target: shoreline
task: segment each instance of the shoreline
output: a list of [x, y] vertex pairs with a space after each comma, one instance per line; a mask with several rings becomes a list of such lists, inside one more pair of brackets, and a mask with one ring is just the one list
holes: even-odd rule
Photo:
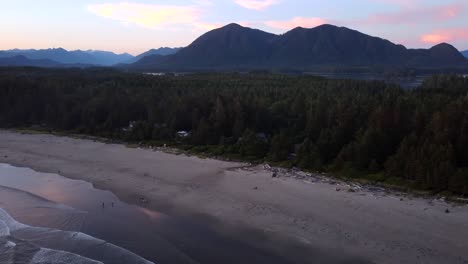
[[[468, 236], [468, 207], [449, 204], [441, 200], [416, 197], [376, 192], [330, 179], [333, 183], [324, 181], [315, 175], [302, 178], [280, 176], [273, 178], [270, 169], [259, 166], [245, 167], [245, 163], [230, 162], [182, 155], [173, 155], [147, 149], [132, 149], [119, 144], [106, 144], [88, 139], [79, 139], [43, 134], [24, 134], [0, 129], [0, 162], [33, 169], [38, 171], [57, 173], [66, 177], [90, 182], [97, 188], [111, 191], [124, 201], [165, 212], [200, 217], [201, 221], [218, 220], [210, 224], [217, 225], [219, 229], [230, 229], [237, 226], [245, 230], [256, 230], [262, 233], [284, 239], [284, 245], [295, 242], [306, 248], [344, 252], [342, 256], [356, 256], [378, 263], [467, 263], [468, 257], [463, 246]], [[276, 247], [278, 240], [274, 240], [266, 247]]]
[[[358, 186], [360, 188], [375, 189], [379, 189], [384, 192], [396, 194], [404, 196], [411, 196], [415, 198], [434, 199], [441, 199], [449, 203], [453, 203], [457, 205], [468, 205], [468, 197], [453, 194], [435, 193], [425, 190], [415, 189], [406, 185], [397, 185], [380, 182], [372, 181], [365, 178], [352, 178], [339, 176], [326, 172], [319, 172], [305, 171], [295, 167], [290, 168], [275, 164], [270, 164], [266, 161], [260, 162], [254, 162], [246, 160], [229, 158], [230, 157], [212, 155], [202, 152], [194, 152], [180, 148], [176, 146], [168, 146], [166, 147], [150, 145], [142, 143], [133, 143], [102, 137], [84, 134], [78, 134], [55, 131], [49, 131], [18, 128], [20, 129], [0, 129], [6, 131], [29, 135], [48, 135], [60, 137], [66, 137], [75, 139], [88, 140], [101, 143], [122, 145], [128, 148], [153, 151], [173, 155], [181, 155], [187, 157], [192, 157], [200, 159], [210, 159], [223, 162], [227, 162], [241, 164], [238, 168], [244, 168], [263, 165], [264, 169], [269, 171], [273, 174], [279, 172], [287, 177], [298, 172], [316, 178], [323, 178], [338, 183], [344, 183], [348, 185]], [[300, 180], [305, 178], [300, 176]], [[298, 178], [293, 176], [292, 178]]]

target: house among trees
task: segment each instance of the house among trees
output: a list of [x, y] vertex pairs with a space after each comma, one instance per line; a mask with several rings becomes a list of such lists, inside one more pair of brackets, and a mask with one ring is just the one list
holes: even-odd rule
[[135, 126], [137, 122], [135, 121], [130, 121], [128, 127], [126, 127], [122, 128], [123, 133], [124, 132], [128, 132], [132, 131]]
[[185, 131], [179, 131], [176, 133], [177, 137], [181, 138], [185, 138], [189, 136], [190, 134], [189, 132]]

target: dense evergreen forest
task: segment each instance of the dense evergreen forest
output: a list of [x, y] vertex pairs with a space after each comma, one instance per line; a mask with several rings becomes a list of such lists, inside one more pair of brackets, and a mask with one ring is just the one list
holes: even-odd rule
[[[179, 76], [154, 76], [103, 69], [87, 69], [50, 70], [27, 68], [2, 68], [0, 72], [0, 127], [44, 127], [49, 129], [94, 135], [134, 142], [169, 142], [211, 154], [229, 156], [252, 160], [267, 160], [311, 170], [330, 171], [350, 177], [364, 177], [388, 183], [405, 184], [437, 192], [446, 191], [468, 195], [468, 78], [454, 75], [432, 76], [419, 89], [405, 90], [397, 86], [378, 81], [330, 80], [314, 77], [265, 74], [202, 74]], [[178, 131], [189, 131], [188, 137], [177, 135]]]

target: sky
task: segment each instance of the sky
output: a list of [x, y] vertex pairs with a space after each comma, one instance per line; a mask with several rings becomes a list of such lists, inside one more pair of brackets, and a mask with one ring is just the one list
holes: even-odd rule
[[62, 47], [69, 50], [82, 49], [108, 50], [119, 53], [127, 52], [136, 55], [152, 48], [167, 47], [182, 47], [188, 45], [203, 33], [230, 23], [234, 23], [278, 34], [282, 34], [298, 26], [310, 28], [326, 23], [355, 29], [367, 34], [384, 38], [411, 48], [427, 48], [442, 42], [450, 43], [460, 50], [468, 50], [468, 0], [231, 0], [129, 0], [125, 1], [103, 0], [0, 0], [0, 50], [17, 48], [24, 49], [33, 48], [37, 49]]

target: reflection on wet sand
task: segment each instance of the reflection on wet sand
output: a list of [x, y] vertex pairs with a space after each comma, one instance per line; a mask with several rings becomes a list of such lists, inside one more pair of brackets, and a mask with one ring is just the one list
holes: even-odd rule
[[[171, 217], [161, 213], [144, 208], [123, 203], [111, 192], [94, 189], [91, 184], [81, 181], [71, 180], [56, 174], [39, 173], [27, 168], [19, 168], [0, 163], [0, 208], [4, 209], [3, 219], [11, 219], [6, 215], [11, 215], [16, 223], [26, 223], [25, 227], [14, 231], [7, 242], [11, 247], [13, 239], [16, 245], [14, 250], [1, 255], [6, 258], [21, 255], [26, 259], [23, 263], [32, 263], [49, 258], [68, 258], [65, 263], [100, 263], [95, 261], [106, 263], [194, 263], [250, 263], [253, 259], [256, 263], [287, 264], [291, 262], [273, 253], [252, 246], [235, 238], [223, 236], [202, 222], [194, 222], [190, 219]], [[243, 239], [256, 239], [254, 235], [244, 234]], [[77, 262], [70, 260], [75, 256], [85, 258]], [[68, 255], [55, 254], [56, 251], [68, 252]], [[44, 263], [56, 263], [48, 259]], [[318, 258], [325, 258], [319, 254]], [[337, 263], [332, 261], [326, 263]]]

